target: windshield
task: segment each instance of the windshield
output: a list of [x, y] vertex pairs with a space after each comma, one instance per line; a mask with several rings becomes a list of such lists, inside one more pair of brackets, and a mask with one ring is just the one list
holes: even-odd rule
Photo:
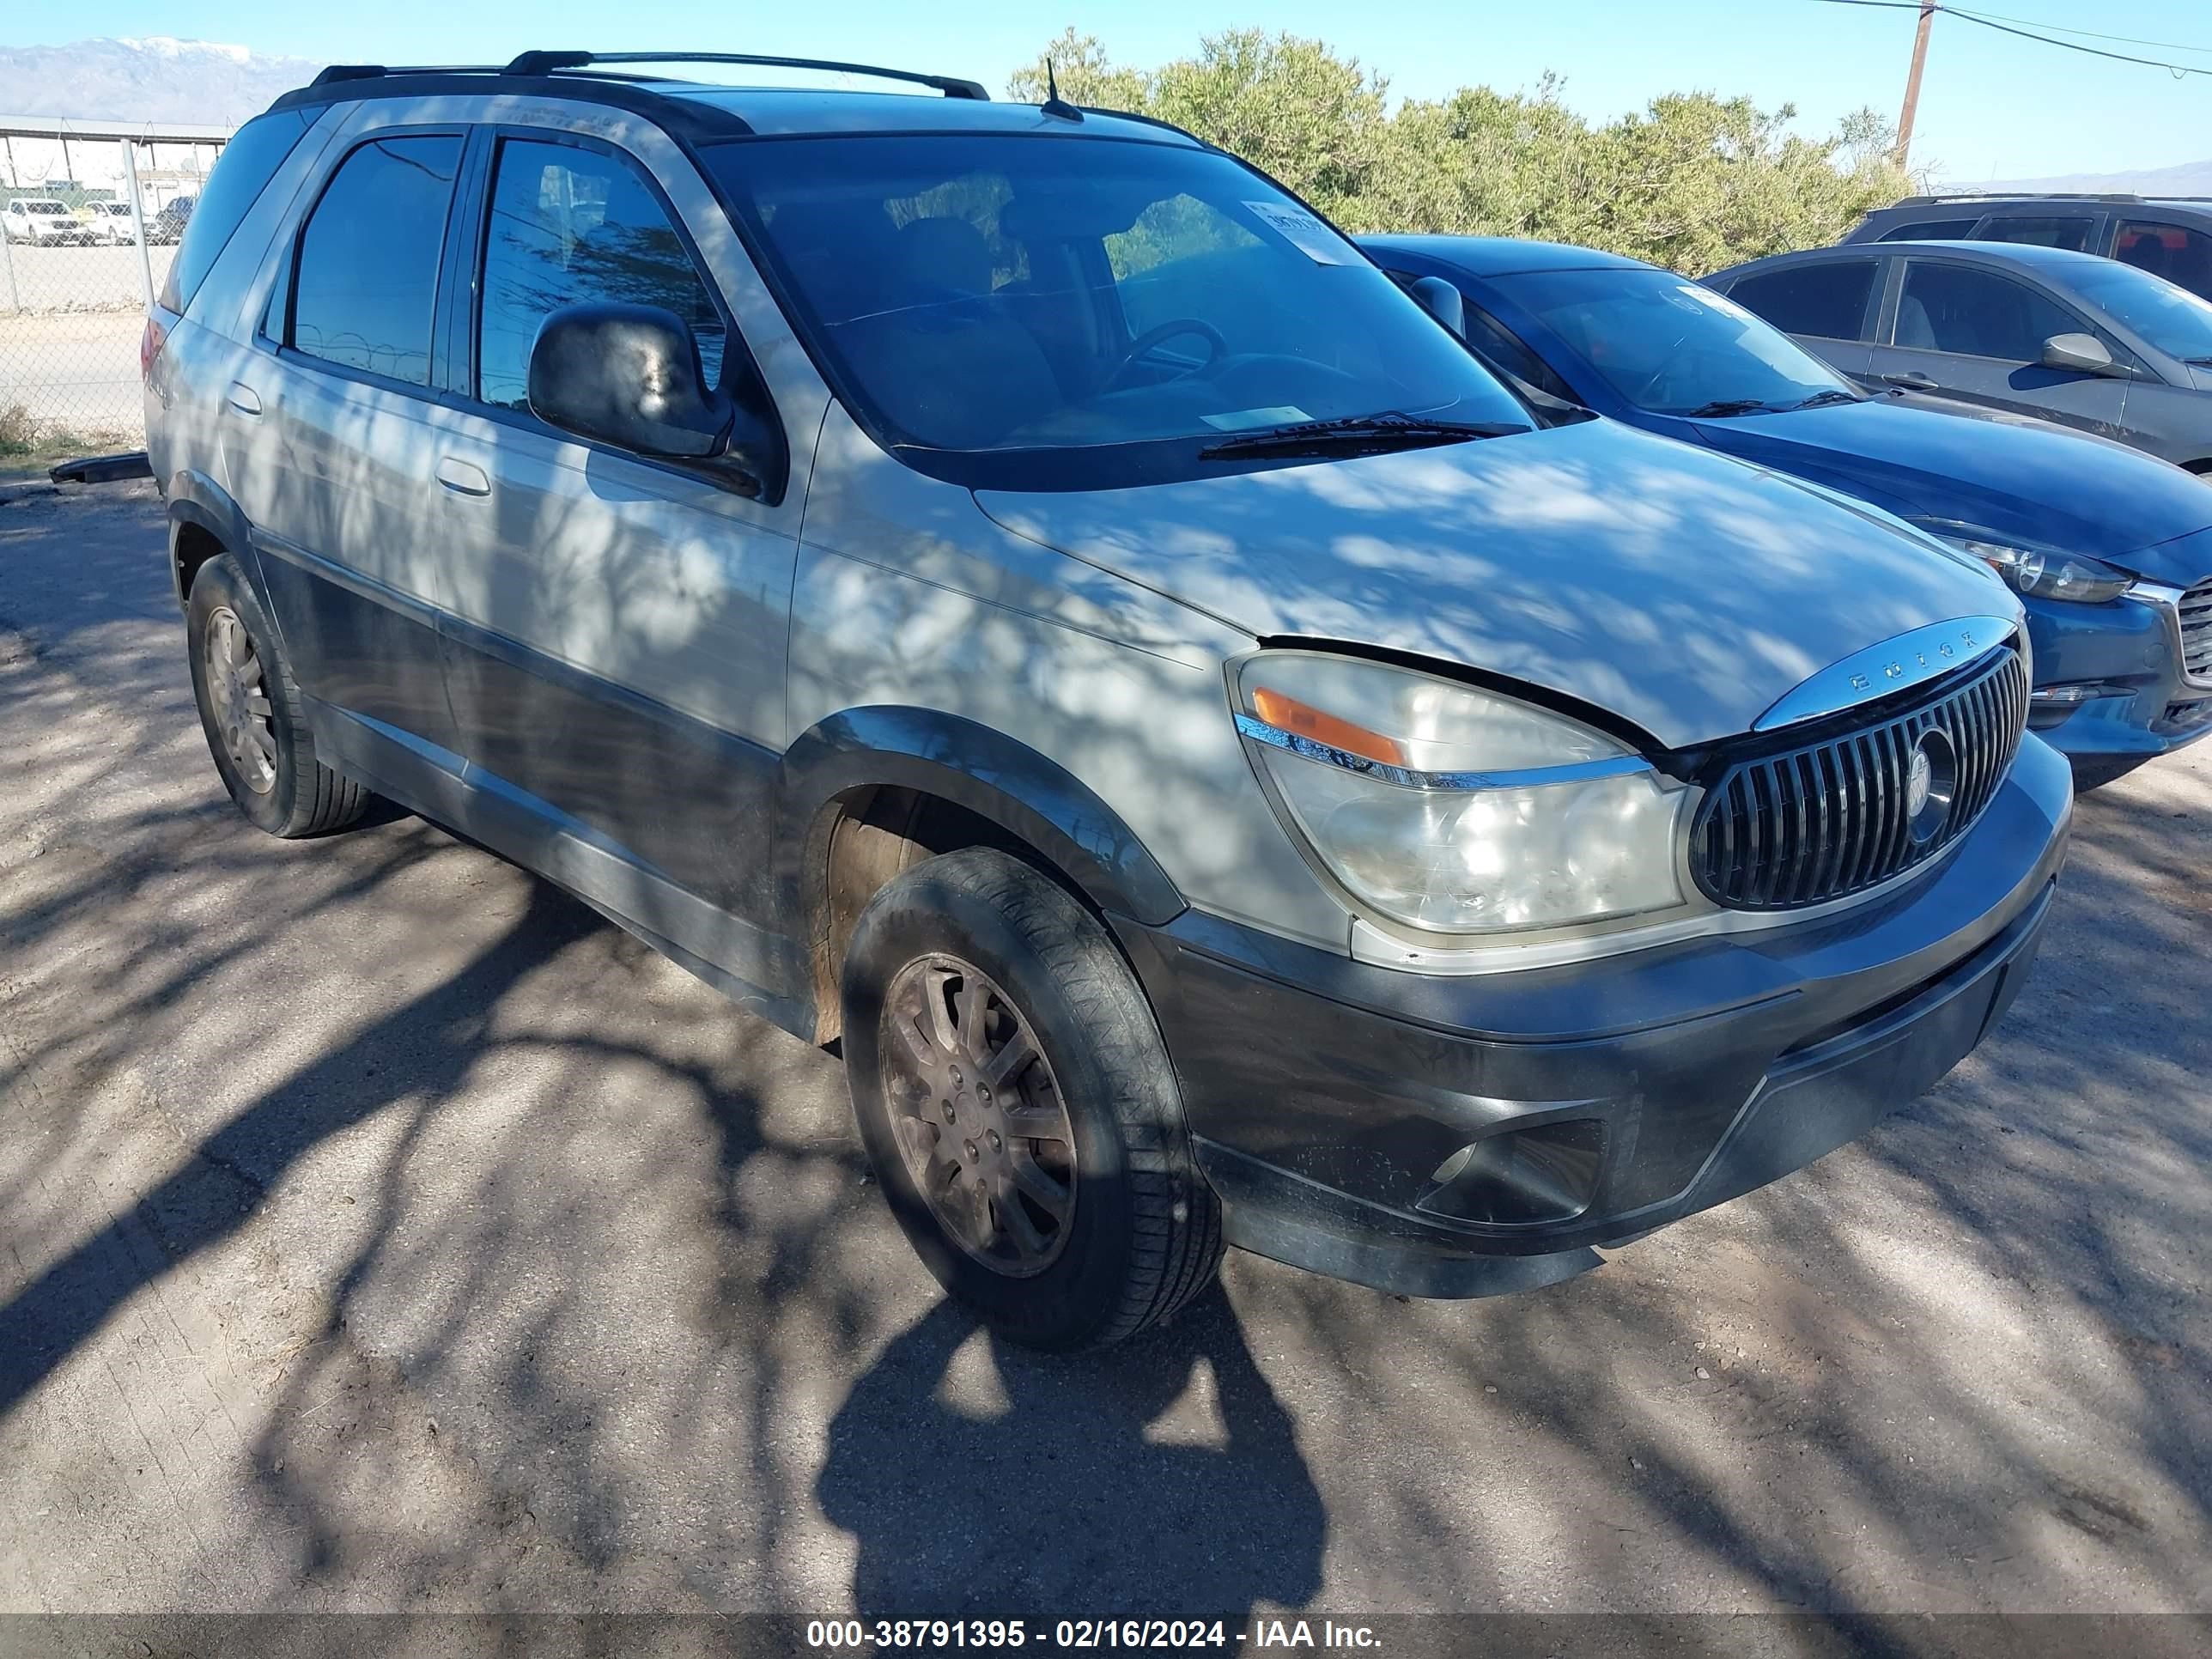
[[1641, 409], [1669, 416], [1729, 409], [1739, 412], [1795, 407], [1826, 392], [1856, 398], [1844, 380], [1777, 330], [1731, 301], [1680, 276], [1652, 269], [1583, 269], [1533, 272], [1493, 277], [1494, 285], [1542, 322], [1620, 398]]
[[27, 204], [27, 211], [37, 214], [65, 216], [68, 210], [61, 202], [51, 200], [33, 200]]
[[1064, 489], [1200, 475], [1228, 464], [1198, 452], [1241, 433], [1389, 412], [1454, 422], [1531, 423], [1520, 405], [1364, 256], [1306, 210], [1229, 157], [1184, 146], [1081, 136], [836, 136], [726, 144], [707, 151], [712, 170], [858, 417], [927, 469], [965, 482]]
[[2170, 356], [2196, 363], [2212, 362], [2212, 303], [2164, 278], [2129, 264], [2106, 260], [2069, 264], [2062, 274], [2066, 286]]

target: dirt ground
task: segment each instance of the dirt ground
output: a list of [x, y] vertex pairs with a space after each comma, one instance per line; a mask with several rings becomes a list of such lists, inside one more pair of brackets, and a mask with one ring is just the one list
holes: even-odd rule
[[1234, 1256], [1221, 1292], [1148, 1341], [1102, 1358], [1052, 1363], [999, 1347], [939, 1298], [862, 1176], [836, 1060], [747, 1017], [550, 887], [408, 816], [319, 842], [279, 844], [249, 830], [224, 799], [194, 718], [155, 498], [139, 484], [0, 506], [0, 1613], [191, 1609], [1040, 1613], [1547, 1612], [2212, 1612], [2212, 744], [2085, 799], [2057, 915], [2028, 988], [1992, 1041], [1935, 1092], [1806, 1172], [1620, 1251], [1600, 1271], [1535, 1294], [1473, 1304], [1408, 1303]]

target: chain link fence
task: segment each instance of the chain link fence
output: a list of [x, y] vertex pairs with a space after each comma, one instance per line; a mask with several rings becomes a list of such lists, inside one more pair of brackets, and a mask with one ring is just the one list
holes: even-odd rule
[[53, 123], [43, 132], [10, 122], [0, 134], [0, 468], [40, 466], [76, 456], [137, 448], [144, 443], [139, 355], [147, 298], [160, 292], [187, 218], [222, 144], [219, 138], [198, 134], [118, 138], [86, 137], [71, 123]]

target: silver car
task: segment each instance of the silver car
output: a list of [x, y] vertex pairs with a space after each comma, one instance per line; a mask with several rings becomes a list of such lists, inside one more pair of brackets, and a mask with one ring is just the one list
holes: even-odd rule
[[109, 245], [135, 245], [138, 240], [137, 218], [130, 203], [109, 201], [94, 204], [93, 227], [99, 241]]
[[1067, 1349], [1128, 1337], [1201, 1291], [1226, 1243], [1395, 1292], [1468, 1297], [1551, 1283], [1598, 1264], [1598, 1252], [1802, 1166], [1934, 1082], [1977, 1044], [2015, 994], [2048, 911], [2072, 811], [2067, 767], [2024, 727], [2030, 672], [2019, 603], [1986, 568], [1832, 492], [1509, 391], [1321, 217], [1253, 168], [1168, 126], [1060, 103], [1008, 106], [954, 79], [869, 70], [940, 94], [732, 88], [604, 73], [631, 60], [538, 52], [486, 70], [333, 69], [239, 131], [202, 196], [148, 329], [148, 422], [200, 711], [217, 769], [246, 817], [280, 836], [338, 830], [377, 792], [538, 871], [761, 1015], [842, 1053], [865, 1150], [915, 1249], [947, 1288], [1018, 1340]]
[[2212, 479], [2212, 302], [2139, 265], [2055, 246], [1951, 240], [1856, 245], [1773, 256], [1716, 273], [1702, 280], [1789, 334], [1842, 373], [1873, 390], [1898, 389], [1968, 414], [2038, 417], [2130, 445]]

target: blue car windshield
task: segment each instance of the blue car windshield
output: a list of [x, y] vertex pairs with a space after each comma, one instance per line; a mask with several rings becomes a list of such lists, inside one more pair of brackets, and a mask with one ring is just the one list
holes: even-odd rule
[[1679, 276], [1656, 270], [1587, 268], [1504, 275], [1488, 280], [1523, 310], [1534, 315], [1625, 402], [1650, 412], [1681, 416], [1704, 411], [1744, 413], [1795, 407], [1824, 393], [1856, 398], [1844, 380], [1775, 328], [1725, 297]]
[[[861, 422], [890, 444], [933, 452], [945, 476], [973, 478], [941, 458], [1051, 454], [1025, 475], [1042, 488], [1157, 481], [1218, 470], [1197, 458], [1205, 445], [1289, 424], [1395, 413], [1431, 420], [1532, 425], [1523, 408], [1365, 257], [1313, 215], [1231, 158], [1184, 144], [1059, 134], [842, 135], [726, 143], [704, 151], [720, 193], [741, 220], [799, 327]], [[1142, 464], [1094, 465], [1129, 447], [1144, 447]]]
[[2066, 287], [2169, 356], [2197, 364], [2212, 363], [2212, 303], [2159, 276], [2114, 260], [2069, 264], [2061, 275]]

